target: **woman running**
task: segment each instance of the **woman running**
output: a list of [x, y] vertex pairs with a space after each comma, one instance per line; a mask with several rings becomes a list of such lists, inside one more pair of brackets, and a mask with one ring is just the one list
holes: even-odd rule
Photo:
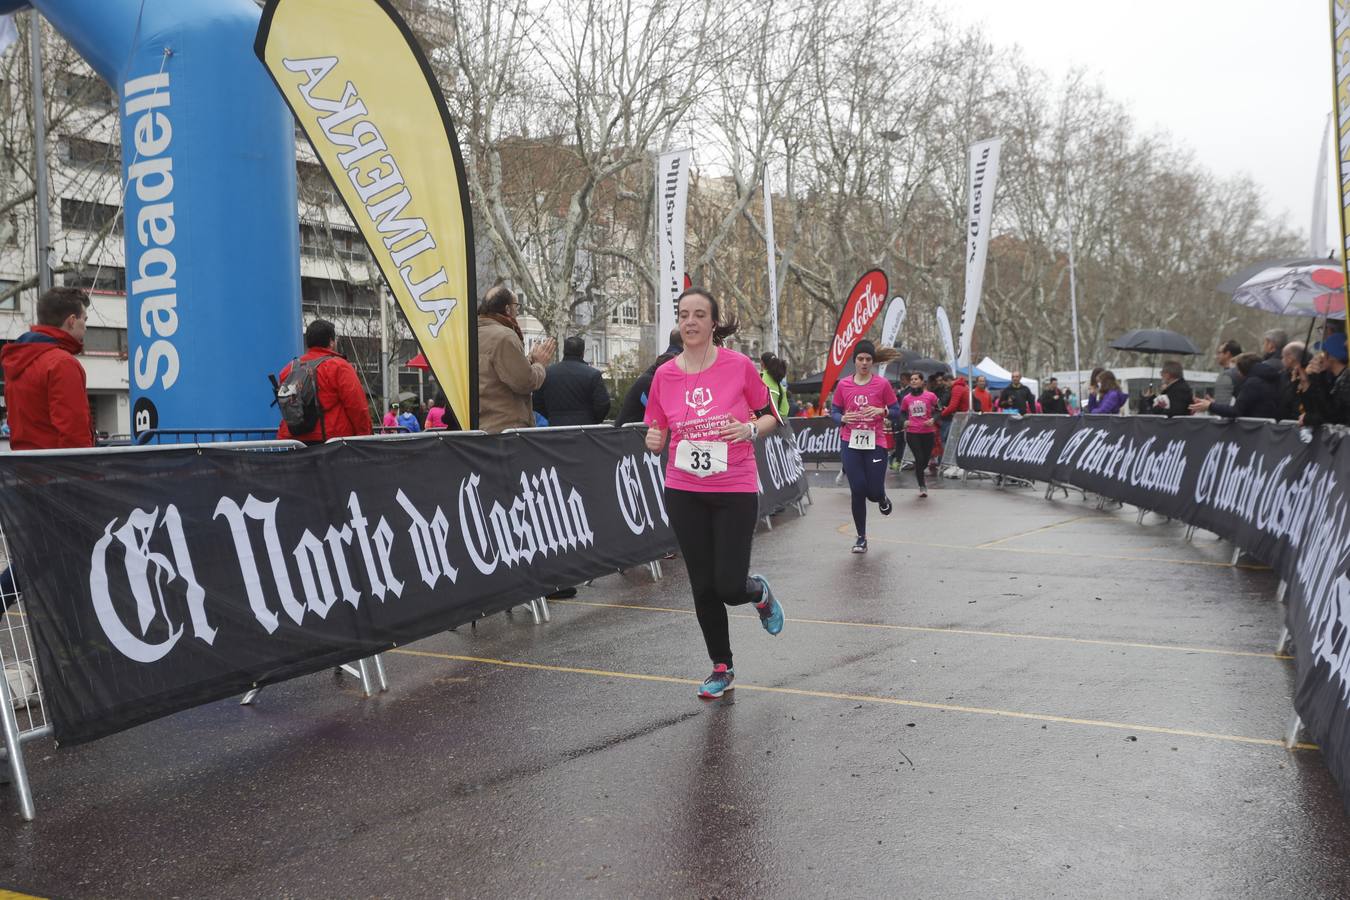
[[937, 426], [935, 419], [938, 397], [925, 388], [923, 376], [918, 372], [911, 374], [909, 390], [900, 401], [901, 412], [906, 418], [906, 441], [914, 457], [914, 470], [918, 485], [920, 498], [927, 498], [925, 471], [935, 445]]
[[862, 339], [854, 349], [854, 375], [839, 382], [833, 393], [832, 416], [841, 426], [841, 452], [844, 472], [851, 488], [852, 511], [857, 537], [851, 553], [867, 553], [866, 518], [868, 501], [877, 503], [882, 516], [891, 514], [892, 505], [885, 493], [886, 459], [894, 440], [889, 430], [884, 428], [887, 416], [897, 417], [901, 414], [898, 399], [887, 379], [872, 372], [874, 362], [883, 366], [889, 360], [879, 355], [871, 341]]
[[658, 454], [670, 438], [666, 480], [666, 509], [687, 567], [697, 616], [714, 669], [697, 692], [702, 699], [718, 698], [735, 685], [726, 606], [754, 603], [763, 627], [771, 636], [782, 632], [784, 612], [763, 575], [749, 575], [751, 544], [758, 517], [758, 478], [753, 441], [779, 424], [765, 385], [750, 358], [720, 345], [737, 328], [735, 318], [724, 322], [713, 294], [701, 288], [689, 288], [678, 300], [678, 325], [684, 340], [683, 352], [657, 369], [651, 384], [645, 418], [648, 427], [646, 447]]

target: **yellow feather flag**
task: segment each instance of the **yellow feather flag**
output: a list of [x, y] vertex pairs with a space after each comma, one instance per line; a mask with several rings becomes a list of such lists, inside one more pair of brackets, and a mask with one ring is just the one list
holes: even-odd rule
[[386, 0], [267, 0], [254, 46], [326, 169], [379, 266], [449, 402], [451, 411], [463, 429], [477, 426], [477, 356], [472, 223], [464, 164], [445, 101], [412, 31]]

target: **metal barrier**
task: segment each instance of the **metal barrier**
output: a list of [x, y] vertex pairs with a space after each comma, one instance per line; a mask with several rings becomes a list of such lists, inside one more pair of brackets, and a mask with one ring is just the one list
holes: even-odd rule
[[152, 429], [138, 433], [135, 437], [135, 444], [139, 446], [151, 445], [206, 444], [214, 444], [243, 441], [276, 441], [277, 426], [264, 428], [198, 428], [176, 429]]
[[389, 426], [380, 425], [374, 427], [374, 435], [401, 434], [407, 434], [413, 432], [406, 426], [401, 425]]

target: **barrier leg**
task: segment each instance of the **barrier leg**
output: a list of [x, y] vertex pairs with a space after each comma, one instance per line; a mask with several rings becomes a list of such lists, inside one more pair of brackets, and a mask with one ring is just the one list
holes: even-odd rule
[[800, 516], [804, 517], [806, 514], [805, 507], [802, 500], [800, 499], [795, 502], [795, 507]]
[[1145, 517], [1147, 513], [1147, 510], [1140, 508], [1138, 512], [1137, 519], [1137, 525], [1142, 525]]
[[1292, 750], [1298, 742], [1298, 736], [1302, 728], [1302, 722], [1300, 717], [1296, 711], [1289, 721], [1284, 741], [1286, 748]]
[[773, 526], [771, 520], [769, 516], [765, 516], [762, 520], [766, 526], [766, 530], [772, 530]]
[[242, 706], [252, 705], [255, 700], [264, 688], [258, 687], [247, 691], [241, 699], [239, 704]]
[[388, 681], [382, 659], [382, 654], [376, 654], [373, 659], [380, 692], [387, 692], [389, 689]]
[[538, 600], [539, 609], [544, 623], [549, 623], [551, 620], [551, 616], [549, 607], [547, 597], [540, 597]]
[[1191, 542], [1196, 532], [1196, 526], [1192, 525], [1189, 525], [1186, 530], [1184, 538], [1185, 542]]
[[1230, 566], [1237, 566], [1240, 560], [1242, 552], [1240, 547], [1235, 546], [1232, 557], [1230, 561]]
[[648, 563], [648, 567], [654, 581], [660, 581], [663, 575], [661, 564], [659, 560], [654, 560]]
[[1280, 580], [1275, 599], [1277, 603], [1284, 602], [1287, 591], [1287, 583], [1284, 579]]
[[1279, 636], [1275, 650], [1276, 655], [1283, 655], [1290, 641], [1290, 634], [1287, 627], [1283, 627]]
[[12, 782], [19, 801], [21, 815], [24, 821], [32, 821], [35, 817], [35, 809], [21, 745], [18, 722], [13, 705], [8, 683], [8, 676], [0, 677], [0, 725], [3, 729], [3, 736]]

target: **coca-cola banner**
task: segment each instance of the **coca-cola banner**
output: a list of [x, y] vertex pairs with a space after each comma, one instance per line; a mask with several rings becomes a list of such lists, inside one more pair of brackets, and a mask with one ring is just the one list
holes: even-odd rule
[[[676, 547], [664, 504], [664, 475], [660, 458], [646, 452], [640, 430], [542, 430], [510, 435], [449, 435], [388, 441], [357, 441], [286, 452], [197, 448], [115, 453], [0, 456], [0, 514], [34, 633], [39, 667], [58, 741], [90, 740], [182, 709], [379, 652], [598, 576], [647, 563]], [[806, 487], [793, 443], [772, 437], [758, 444], [765, 515], [794, 501]]]
[[1336, 427], [1307, 430], [1293, 425], [1213, 418], [1013, 416], [984, 414], [972, 416], [958, 440], [957, 461], [963, 468], [1073, 485], [1216, 533], [1273, 568], [1287, 584], [1287, 621], [1295, 649], [1297, 676], [1295, 706], [1341, 785], [1345, 804], [1350, 810], [1350, 640], [1350, 485], [1350, 431]]
[[888, 282], [885, 273], [877, 268], [863, 275], [852, 288], [842, 311], [831, 345], [822, 383], [821, 402], [826, 401], [843, 367], [857, 342], [861, 340], [880, 313], [888, 295]]

